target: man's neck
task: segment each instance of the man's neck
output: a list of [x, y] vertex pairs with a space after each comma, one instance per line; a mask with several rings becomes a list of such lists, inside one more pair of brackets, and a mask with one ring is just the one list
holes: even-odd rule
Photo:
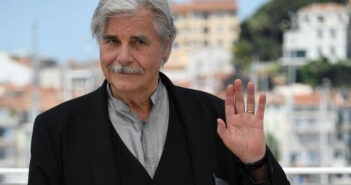
[[146, 122], [148, 117], [151, 112], [151, 111], [153, 104], [151, 98], [152, 94], [157, 90], [158, 84], [158, 83], [155, 85], [151, 86], [146, 90], [139, 91], [135, 92], [118, 92], [111, 86], [110, 85], [111, 92], [114, 98], [122, 100], [123, 102], [127, 104], [131, 112], [132, 112], [138, 115], [139, 119], [140, 119], [144, 122]]

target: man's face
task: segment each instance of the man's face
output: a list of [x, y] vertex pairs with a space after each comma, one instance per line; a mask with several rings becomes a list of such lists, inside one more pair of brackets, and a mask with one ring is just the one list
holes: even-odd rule
[[108, 19], [106, 31], [105, 32], [99, 41], [100, 51], [101, 66], [105, 77], [110, 84], [114, 95], [120, 93], [140, 93], [149, 92], [156, 89], [158, 81], [158, 74], [163, 58], [167, 58], [169, 41], [167, 40], [166, 44], [162, 45], [156, 32], [153, 25], [153, 17], [148, 9], [144, 8], [140, 8], [136, 14], [126, 16], [112, 17]]

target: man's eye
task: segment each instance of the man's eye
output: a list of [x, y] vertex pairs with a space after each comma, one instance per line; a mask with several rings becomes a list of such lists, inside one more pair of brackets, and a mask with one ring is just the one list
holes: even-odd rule
[[147, 43], [146, 42], [142, 40], [137, 40], [137, 42], [136, 40], [137, 44], [143, 45]]
[[114, 39], [109, 39], [105, 41], [107, 42], [105, 43], [116, 43], [118, 41]]
[[118, 39], [110, 38], [105, 38], [104, 41], [105, 44], [118, 44], [119, 42], [119, 40]]

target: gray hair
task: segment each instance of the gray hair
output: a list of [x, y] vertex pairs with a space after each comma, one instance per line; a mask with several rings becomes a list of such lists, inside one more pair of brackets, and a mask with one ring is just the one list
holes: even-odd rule
[[135, 13], [139, 8], [144, 7], [148, 8], [152, 13], [154, 17], [154, 21], [153, 26], [157, 33], [162, 45], [166, 38], [170, 38], [170, 43], [168, 55], [162, 62], [162, 66], [167, 61], [171, 52], [172, 44], [174, 40], [176, 35], [176, 31], [173, 20], [173, 14], [170, 7], [168, 0], [100, 0], [100, 1], [93, 15], [91, 22], [91, 29], [93, 37], [99, 40], [106, 29], [107, 23], [108, 18], [113, 16], [126, 15], [131, 15]]

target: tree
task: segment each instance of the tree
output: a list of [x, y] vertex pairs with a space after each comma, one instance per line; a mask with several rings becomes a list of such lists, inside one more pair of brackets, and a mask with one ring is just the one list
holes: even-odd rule
[[274, 134], [268, 133], [266, 135], [266, 139], [265, 139], [267, 143], [267, 145], [276, 159], [279, 160], [280, 160], [280, 158], [279, 145], [277, 139], [272, 135]]
[[350, 78], [351, 80], [351, 61], [341, 61], [335, 64], [334, 64], [329, 63], [326, 58], [319, 60], [310, 62], [307, 64], [297, 69], [297, 82], [304, 83], [308, 84], [314, 87], [322, 85], [323, 81], [323, 79], [329, 79], [333, 87], [341, 88], [345, 87], [346, 88], [351, 87], [351, 85], [349, 81]]

